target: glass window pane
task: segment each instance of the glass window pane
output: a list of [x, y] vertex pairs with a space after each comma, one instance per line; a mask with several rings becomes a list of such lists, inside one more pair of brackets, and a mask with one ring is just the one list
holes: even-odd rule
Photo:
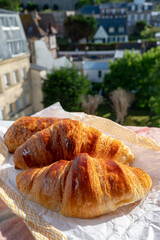
[[17, 70], [13, 72], [13, 82], [16, 83], [19, 81], [18, 76], [18, 71]]
[[0, 120], [5, 120], [4, 111], [4, 109], [0, 108]]
[[3, 76], [5, 87], [8, 87], [10, 85], [9, 80], [9, 74], [6, 74]]

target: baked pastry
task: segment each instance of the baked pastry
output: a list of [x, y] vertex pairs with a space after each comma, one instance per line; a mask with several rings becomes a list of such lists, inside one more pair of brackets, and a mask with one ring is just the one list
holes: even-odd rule
[[145, 196], [151, 187], [152, 182], [147, 173], [140, 169], [112, 161], [106, 161], [105, 159], [91, 158], [87, 153], [82, 153], [75, 158], [74, 161], [69, 161], [61, 160], [50, 165], [42, 168], [28, 169], [18, 174], [16, 179], [18, 188], [20, 192], [26, 195], [28, 199], [33, 201], [41, 205], [46, 208], [57, 211], [66, 216], [81, 218], [92, 218], [116, 210], [118, 207], [132, 203], [141, 199]]
[[12, 124], [7, 131], [4, 136], [4, 142], [7, 147], [9, 152], [12, 153], [14, 153], [17, 148], [23, 143], [31, 136], [37, 132], [42, 130], [48, 127], [54, 123], [57, 118], [43, 117], [21, 117]]
[[75, 158], [77, 154], [82, 153], [88, 153], [91, 157], [102, 158], [106, 160], [112, 160], [120, 162], [126, 164], [131, 164], [134, 160], [134, 156], [131, 152], [130, 148], [125, 145], [119, 140], [106, 135], [101, 132], [78, 121], [69, 119], [57, 121], [48, 128], [38, 132], [30, 137], [30, 138], [19, 147], [15, 150], [14, 159], [15, 167], [20, 169], [24, 169], [34, 167], [42, 167], [50, 164], [61, 159], [67, 160], [71, 160]]

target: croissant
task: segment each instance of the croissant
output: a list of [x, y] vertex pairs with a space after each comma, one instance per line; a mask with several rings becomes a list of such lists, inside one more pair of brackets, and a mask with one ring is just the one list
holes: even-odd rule
[[17, 148], [22, 144], [31, 136], [37, 132], [48, 127], [54, 123], [57, 118], [41, 117], [21, 117], [12, 124], [4, 136], [4, 142], [7, 147], [9, 152], [12, 153], [14, 153]]
[[101, 132], [78, 121], [69, 119], [64, 120], [60, 120], [51, 125], [50, 127], [38, 132], [30, 137], [27, 141], [17, 148], [15, 152], [14, 157], [15, 168], [24, 169], [34, 167], [42, 167], [50, 164], [61, 159], [68, 160], [74, 159], [77, 154], [82, 153], [88, 153], [91, 157], [102, 158], [108, 160], [112, 160], [127, 164], [131, 164], [134, 160], [134, 156], [131, 152], [130, 148], [125, 145], [119, 140], [105, 135]]
[[82, 153], [73, 160], [71, 161], [61, 160], [50, 165], [42, 168], [28, 169], [18, 174], [16, 178], [17, 185], [20, 192], [26, 195], [28, 199], [37, 203], [48, 209], [60, 212], [62, 215], [80, 218], [92, 218], [116, 210], [118, 207], [132, 203], [141, 199], [145, 196], [151, 187], [152, 182], [147, 173], [140, 169], [112, 161], [105, 161], [104, 159], [92, 158], [87, 153]]

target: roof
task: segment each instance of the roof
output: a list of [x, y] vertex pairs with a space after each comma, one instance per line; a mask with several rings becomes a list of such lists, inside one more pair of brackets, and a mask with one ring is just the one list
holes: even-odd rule
[[152, 11], [151, 14], [152, 16], [156, 16], [160, 15], [160, 12], [158, 11]]
[[[98, 29], [100, 26], [104, 26], [103, 27], [107, 33], [109, 35], [113, 35], [111, 36], [117, 35], [115, 36], [120, 35], [126, 35], [127, 33], [127, 19], [123, 17], [121, 18], [111, 18], [97, 19], [98, 25]], [[112, 27], [116, 28], [114, 29], [116, 30], [112, 33], [109, 32], [109, 28]], [[124, 32], [119, 32], [118, 29], [120, 27], [124, 27]]]
[[17, 12], [13, 11], [12, 11], [5, 9], [0, 8], [0, 13], [3, 14], [17, 14]]
[[79, 11], [79, 13], [88, 15], [93, 14], [99, 14], [100, 10], [99, 12], [99, 6], [97, 5], [86, 5], [82, 7]]
[[31, 63], [30, 66], [30, 68], [36, 70], [36, 71], [40, 71], [47, 70], [45, 67], [37, 65], [35, 65]]
[[39, 13], [39, 15], [41, 19], [39, 20], [39, 24], [42, 29], [45, 30], [45, 28], [48, 32], [49, 30], [49, 33], [54, 34], [52, 33], [57, 33], [56, 28], [56, 21], [54, 17], [53, 13]]
[[160, 32], [156, 32], [158, 33], [155, 33], [155, 37], [159, 38], [160, 36]]
[[84, 63], [83, 68], [86, 70], [107, 70], [109, 67], [109, 62], [105, 62], [93, 61], [87, 61], [85, 62]]
[[125, 3], [115, 2], [111, 2], [113, 3], [100, 3], [99, 6], [100, 9], [107, 8], [112, 8], [110, 9], [117, 8], [127, 8], [127, 3], [123, 2]]
[[28, 38], [36, 37], [39, 38], [48, 34], [53, 34], [57, 33], [56, 28], [56, 22], [54, 17], [52, 13], [36, 13], [32, 14], [28, 13], [29, 14], [20, 14], [20, 17], [27, 37]]
[[[114, 57], [115, 59], [122, 58], [123, 58], [124, 54], [124, 52], [127, 50], [116, 50], [115, 53]], [[131, 50], [136, 54], [140, 52], [141, 51], [137, 50]], [[129, 51], [129, 50], [128, 49], [128, 51]]]

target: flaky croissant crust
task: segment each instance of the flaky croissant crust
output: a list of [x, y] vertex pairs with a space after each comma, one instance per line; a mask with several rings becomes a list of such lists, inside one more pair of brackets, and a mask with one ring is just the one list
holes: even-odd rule
[[67, 160], [71, 160], [75, 158], [79, 153], [86, 153], [93, 157], [99, 158], [103, 158], [106, 160], [110, 160], [117, 161], [122, 163], [129, 164], [134, 161], [134, 156], [131, 152], [130, 148], [125, 145], [119, 140], [106, 135], [94, 128], [88, 126], [76, 120], [67, 119], [57, 121], [49, 127], [43, 130], [38, 132], [30, 137], [26, 142], [16, 149], [14, 156], [14, 161], [16, 168], [24, 169], [34, 167], [42, 167], [50, 164], [61, 159]]
[[19, 190], [28, 197], [27, 198], [51, 210], [57, 211], [66, 216], [81, 218], [92, 218], [113, 211], [119, 207], [134, 202], [143, 198], [147, 193], [151, 187], [152, 182], [147, 173], [138, 168], [132, 167], [113, 161], [106, 161], [105, 159], [93, 158], [86, 153], [82, 153], [75, 158], [74, 161], [68, 161], [62, 160], [54, 163], [49, 166], [41, 168], [28, 169], [18, 174], [16, 179]]
[[5, 134], [4, 137], [4, 142], [7, 147], [9, 152], [12, 153], [14, 153], [17, 148], [22, 144], [30, 137], [37, 132], [49, 127], [50, 126], [56, 121], [59, 119], [52, 117], [36, 117], [24, 116], [15, 121], [9, 128]]

